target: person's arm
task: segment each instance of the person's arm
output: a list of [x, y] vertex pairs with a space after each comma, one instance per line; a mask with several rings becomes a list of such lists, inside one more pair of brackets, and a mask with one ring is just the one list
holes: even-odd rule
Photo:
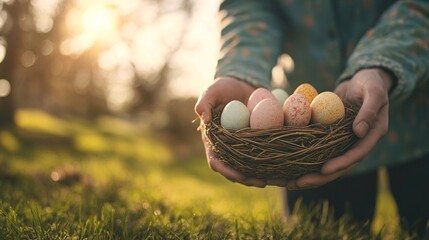
[[[253, 90], [257, 87], [264, 87], [269, 88], [271, 80], [271, 71], [276, 62], [281, 49], [282, 33], [284, 27], [273, 2], [269, 0], [226, 0], [221, 4], [222, 26], [222, 39], [221, 54], [216, 71], [215, 80], [209, 87], [202, 92], [195, 106], [195, 111], [204, 124], [210, 122], [212, 118], [212, 112], [219, 112], [230, 100], [239, 100], [246, 104], [249, 97]], [[271, 182], [253, 178], [247, 178], [238, 172], [230, 168], [218, 159], [211, 149], [203, 135], [203, 141], [206, 152], [206, 157], [209, 165], [212, 169], [231, 181], [240, 183], [249, 186], [264, 187]], [[286, 185], [282, 182], [275, 185]]]
[[270, 88], [271, 84], [271, 75], [272, 69], [277, 62], [277, 59], [281, 52], [283, 38], [284, 24], [275, 2], [270, 0], [224, 0], [220, 6], [221, 24], [222, 29], [221, 34], [221, 47], [220, 56], [216, 70], [215, 79], [229, 76], [246, 82], [255, 87], [261, 87]]
[[368, 31], [358, 43], [348, 60], [346, 68], [342, 75], [338, 78], [339, 82], [349, 79], [361, 69], [372, 68], [382, 68], [394, 77], [394, 87], [389, 94], [390, 101], [399, 101], [410, 95], [417, 85], [429, 80], [429, 1], [413, 1], [399, 1], [393, 5], [384, 13], [376, 26]]
[[349, 58], [346, 69], [339, 79], [340, 83], [336, 90], [343, 100], [362, 106], [353, 123], [353, 130], [361, 139], [355, 146], [343, 155], [328, 161], [323, 167], [320, 174], [310, 174], [288, 183], [288, 189], [296, 189], [321, 186], [347, 173], [361, 160], [366, 156], [388, 129], [388, 118], [389, 102], [399, 101], [409, 96], [418, 85], [429, 80], [429, 1], [399, 1], [385, 12], [377, 25], [362, 38]]

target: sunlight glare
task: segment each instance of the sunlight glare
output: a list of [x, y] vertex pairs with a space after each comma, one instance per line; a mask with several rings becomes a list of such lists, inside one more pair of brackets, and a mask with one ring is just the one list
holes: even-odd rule
[[94, 39], [91, 35], [86, 34], [82, 34], [71, 39], [67, 39], [62, 42], [60, 46], [60, 52], [64, 55], [80, 54], [81, 53], [92, 46], [95, 40]]
[[114, 33], [117, 27], [118, 23], [118, 17], [113, 9], [105, 7], [95, 6], [84, 10], [82, 19], [83, 23], [83, 28], [84, 32], [96, 35], [100, 37], [105, 37], [106, 34], [110, 35]]
[[60, 4], [60, 0], [34, 0], [30, 1], [32, 9], [32, 11], [34, 15], [34, 26], [36, 30], [43, 33], [47, 33], [53, 29], [54, 23], [55, 13], [56, 15], [58, 5]]

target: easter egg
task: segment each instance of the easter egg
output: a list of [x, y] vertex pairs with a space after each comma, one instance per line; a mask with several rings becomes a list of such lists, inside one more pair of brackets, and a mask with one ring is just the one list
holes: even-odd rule
[[312, 101], [318, 94], [317, 90], [310, 84], [306, 83], [304, 83], [300, 85], [295, 89], [294, 93], [298, 93], [304, 96], [308, 102], [310, 104]]
[[343, 103], [339, 96], [332, 92], [327, 91], [319, 94], [314, 98], [310, 106], [311, 108], [311, 121], [314, 123], [331, 124], [341, 119], [345, 116], [345, 108]]
[[284, 118], [281, 106], [276, 99], [267, 98], [261, 101], [256, 105], [251, 113], [250, 118], [250, 128], [255, 129], [267, 129], [272, 128], [279, 127], [283, 126]]
[[285, 90], [278, 88], [274, 89], [271, 92], [281, 105], [283, 105], [285, 101], [289, 96], [289, 95]]
[[286, 99], [282, 108], [284, 113], [285, 125], [290, 126], [305, 126], [309, 124], [311, 119], [311, 110], [309, 102], [307, 101], [303, 95], [296, 93], [294, 93]]
[[239, 101], [235, 100], [229, 102], [224, 108], [221, 114], [221, 126], [222, 126], [227, 129], [236, 130], [249, 127], [250, 116], [250, 112], [245, 104]]
[[272, 99], [277, 100], [274, 96], [268, 89], [264, 88], [258, 88], [253, 91], [248, 100], [247, 106], [250, 112], [252, 112], [254, 108], [258, 103], [264, 99], [268, 98]]

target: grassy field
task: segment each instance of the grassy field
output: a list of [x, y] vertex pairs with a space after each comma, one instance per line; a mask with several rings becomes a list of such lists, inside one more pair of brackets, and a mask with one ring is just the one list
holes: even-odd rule
[[302, 207], [287, 221], [282, 218], [281, 189], [273, 187], [262, 189], [250, 188], [231, 183], [209, 169], [202, 155], [196, 154], [188, 159], [178, 159], [168, 142], [160, 141], [156, 134], [122, 120], [104, 117], [90, 123], [78, 120], [62, 120], [39, 111], [22, 110], [17, 114], [18, 129], [0, 129], [0, 239], [371, 239], [410, 238], [399, 229], [394, 202], [387, 191], [381, 191], [375, 220], [372, 226], [353, 223], [347, 217], [335, 222], [330, 216], [330, 210], [320, 206], [310, 208]]

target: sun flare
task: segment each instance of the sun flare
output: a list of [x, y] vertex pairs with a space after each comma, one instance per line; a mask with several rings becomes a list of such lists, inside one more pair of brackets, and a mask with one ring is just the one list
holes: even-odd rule
[[94, 6], [96, 7], [91, 7], [85, 10], [84, 10], [82, 19], [83, 29], [85, 33], [98, 36], [104, 36], [107, 34], [111, 34], [115, 32], [117, 28], [118, 22], [118, 17], [116, 13], [113, 9], [99, 6]]

